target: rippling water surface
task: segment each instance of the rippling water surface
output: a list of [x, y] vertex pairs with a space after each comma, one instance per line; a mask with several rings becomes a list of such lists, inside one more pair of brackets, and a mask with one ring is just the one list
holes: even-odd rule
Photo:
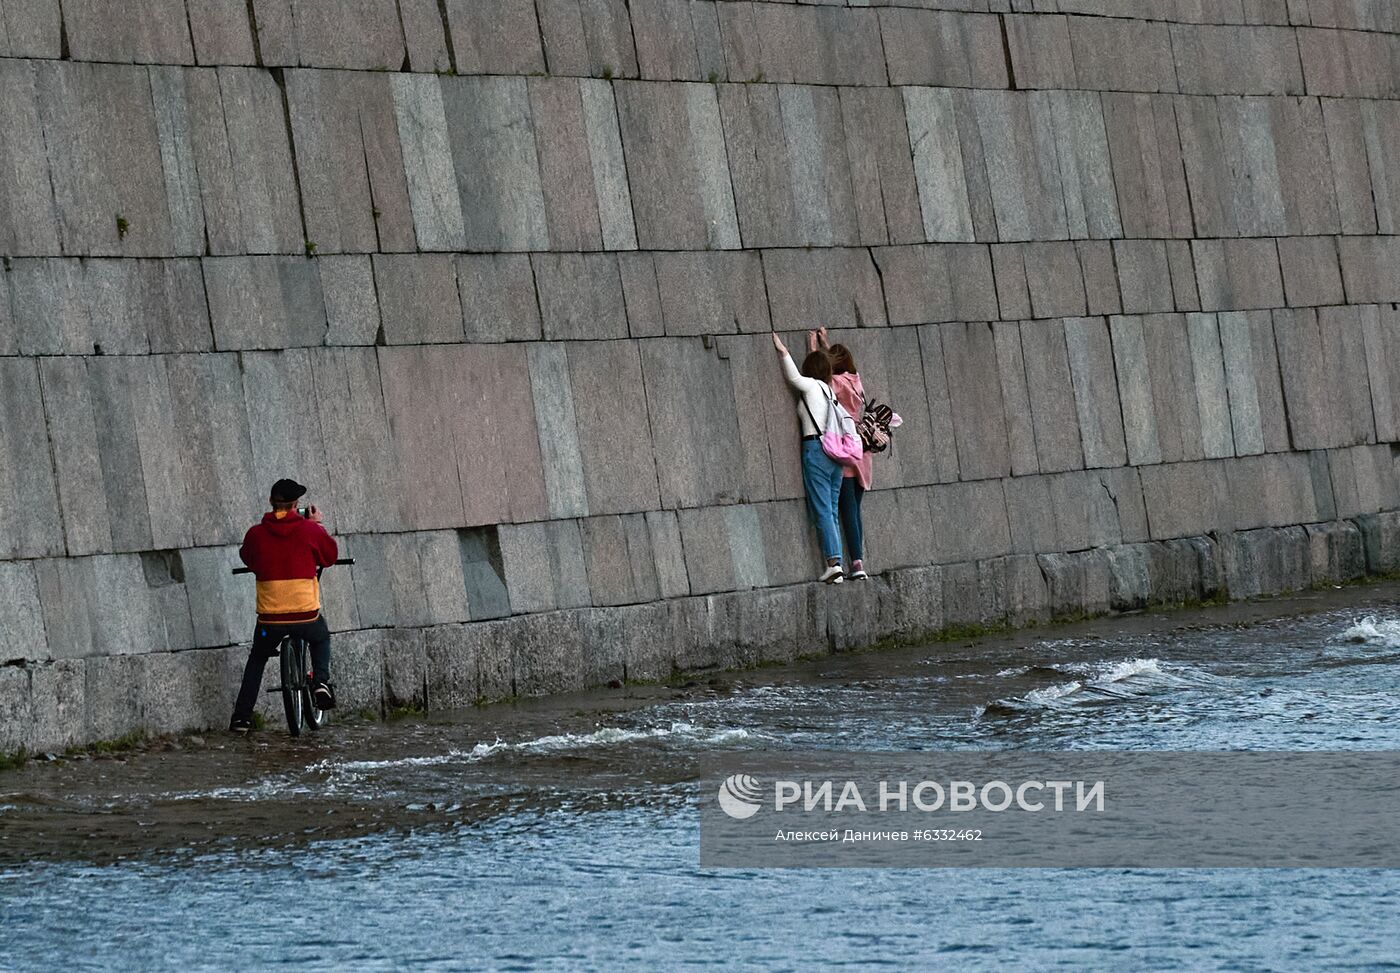
[[451, 719], [339, 725], [315, 740], [292, 742], [275, 733], [128, 758], [35, 766], [0, 776], [0, 969], [305, 967], [553, 970], [870, 968], [1180, 970], [1400, 970], [1400, 872], [1373, 870], [999, 870], [703, 871], [698, 868], [696, 768], [717, 753], [763, 750], [1106, 749], [1400, 749], [1400, 615], [1393, 586], [1298, 602], [1098, 622], [998, 640], [835, 658], [675, 687], [632, 690], [454, 714]]

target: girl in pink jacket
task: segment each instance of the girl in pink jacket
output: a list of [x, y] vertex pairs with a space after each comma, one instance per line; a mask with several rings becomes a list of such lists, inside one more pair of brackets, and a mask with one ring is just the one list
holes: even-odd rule
[[[863, 581], [869, 577], [863, 566], [863, 532], [861, 509], [863, 495], [871, 487], [873, 454], [867, 451], [862, 457], [858, 468], [844, 467], [839, 496], [839, 518], [844, 537], [850, 568], [847, 578]], [[809, 333], [808, 344], [811, 349], [821, 348], [826, 350], [832, 366], [831, 386], [837, 399], [851, 416], [859, 420], [864, 411], [865, 394], [853, 355], [843, 344], [829, 345], [825, 327]]]

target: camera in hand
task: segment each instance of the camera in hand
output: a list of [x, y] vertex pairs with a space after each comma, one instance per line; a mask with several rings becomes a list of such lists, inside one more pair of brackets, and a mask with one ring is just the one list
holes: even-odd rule
[[311, 507], [298, 507], [297, 510], [298, 515], [303, 518], [309, 518], [311, 511]]

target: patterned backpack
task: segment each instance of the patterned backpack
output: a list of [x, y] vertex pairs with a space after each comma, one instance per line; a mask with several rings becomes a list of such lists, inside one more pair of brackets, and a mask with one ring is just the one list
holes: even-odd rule
[[871, 397], [865, 400], [862, 414], [856, 427], [866, 452], [875, 453], [883, 452], [888, 448], [891, 437], [890, 428], [894, 413], [891, 407]]

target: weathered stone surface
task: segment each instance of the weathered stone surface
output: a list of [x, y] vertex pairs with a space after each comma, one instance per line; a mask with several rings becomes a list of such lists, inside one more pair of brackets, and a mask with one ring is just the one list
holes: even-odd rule
[[1382, 574], [1392, 572], [1400, 565], [1400, 514], [1393, 512], [1356, 517], [1356, 523], [1362, 534], [1368, 574]]
[[1171, 40], [1167, 26], [1161, 22], [1093, 17], [1071, 16], [1067, 20], [1079, 86], [1087, 89], [1154, 92], [1176, 90], [1176, 79], [1171, 50]]
[[[697, 41], [696, 20], [709, 17], [718, 29], [713, 0], [638, 0], [629, 5], [640, 78], [652, 80], [678, 80], [685, 81], [722, 80], [722, 70], [710, 78], [711, 65], [701, 71]], [[708, 7], [708, 13], [697, 12]]]
[[[251, 444], [239, 362], [234, 355], [178, 355], [165, 358], [165, 368], [173, 414], [173, 438], [160, 446], [177, 458], [192, 542], [199, 544], [225, 544], [240, 540], [255, 515], [261, 510], [270, 482], [254, 482]], [[333, 505], [337, 522], [343, 523], [341, 504]], [[151, 509], [153, 519], [163, 516], [159, 507]], [[322, 495], [322, 505], [332, 498]]]
[[185, 73], [192, 141], [202, 197], [210, 254], [303, 253], [306, 242], [281, 91], [268, 72], [245, 68], [225, 67]]
[[598, 203], [592, 182], [578, 178], [580, 173], [592, 169], [579, 82], [572, 79], [531, 78], [529, 82], [531, 113], [537, 134], [542, 184], [551, 246], [561, 250], [598, 250], [602, 243]]
[[623, 338], [628, 336], [627, 315], [616, 258], [613, 254], [536, 254], [531, 256], [539, 297], [545, 339], [582, 339]]
[[305, 216], [307, 237], [318, 252], [406, 251], [415, 249], [414, 224], [390, 81], [384, 74], [319, 71], [287, 71], [286, 84], [288, 111], [295, 140], [301, 202]]
[[1248, 529], [1260, 527], [1277, 527], [1320, 520], [1309, 458], [1302, 452], [1245, 457], [1226, 463], [1226, 470], [1233, 508], [1232, 520], [1236, 529]]
[[1379, 442], [1393, 442], [1400, 438], [1400, 314], [1395, 307], [1362, 306], [1359, 310], [1374, 416], [1376, 437]]
[[1009, 448], [1010, 470], [1014, 477], [1037, 472], [1039, 468], [1036, 452], [1033, 419], [1028, 395], [1020, 335], [1020, 325], [1016, 322], [994, 322], [992, 325]]
[[549, 73], [598, 77], [637, 77], [638, 68], [628, 7], [624, 0], [543, 0], [538, 6]]
[[[505, 0], [488, 6], [467, 0], [446, 0], [446, 10], [457, 71], [463, 74], [486, 74], [519, 75], [544, 73], [546, 65], [535, 4], [529, 0]], [[560, 68], [551, 65], [552, 72], [563, 73]]]
[[[659, 300], [660, 323], [665, 334], [676, 336], [714, 334], [730, 332], [758, 332], [771, 330], [763, 264], [759, 254], [715, 252], [661, 252], [647, 257], [654, 260], [654, 287]], [[628, 311], [634, 335], [647, 332], [645, 317], [640, 322], [632, 312], [632, 300], [629, 296]], [[788, 323], [780, 327], [790, 328], [801, 327], [802, 323]], [[798, 286], [798, 278], [794, 277], [790, 286]], [[802, 284], [810, 286], [810, 280], [800, 278]]]
[[102, 64], [62, 64], [46, 61], [36, 63], [36, 88], [59, 226], [59, 238], [65, 253], [146, 256], [167, 255], [171, 250], [171, 230], [149, 76], [144, 68]]
[[1026, 276], [1033, 318], [1066, 317], [1085, 314], [1086, 303], [1083, 277], [1075, 247], [1071, 242], [1024, 244], [1023, 253]]
[[934, 534], [934, 563], [945, 563], [981, 557], [999, 556], [1010, 552], [1010, 538], [1005, 499], [1000, 482], [987, 481], [971, 483], [942, 484], [926, 488]]
[[1378, 224], [1368, 157], [1367, 129], [1362, 116], [1363, 106], [1355, 101], [1326, 99], [1322, 101], [1321, 108], [1331, 173], [1327, 176], [1329, 185], [1334, 186], [1340, 227], [1343, 234], [1373, 234]]
[[[658, 504], [657, 472], [651, 448], [644, 448], [651, 434], [644, 392], [640, 357], [635, 343], [625, 341], [577, 342], [568, 344], [568, 361], [588, 512], [598, 514], [653, 510]], [[638, 444], [643, 448], [617, 450], [617, 443]]]
[[1067, 235], [1066, 213], [1050, 113], [1032, 113], [1030, 95], [1017, 92], [976, 90], [966, 93], [975, 112], [986, 164], [990, 195], [995, 214], [998, 237], [1003, 241], [1064, 239]]
[[652, 551], [656, 559], [657, 580], [661, 598], [676, 598], [690, 593], [677, 517], [674, 511], [647, 511], [645, 519]]
[[1192, 368], [1201, 425], [1202, 443], [1206, 459], [1235, 455], [1229, 400], [1218, 325], [1214, 315], [1193, 313], [1186, 316]]
[[1057, 89], [1077, 87], [1067, 19], [1062, 16], [1028, 15], [1014, 15], [1003, 18], [1008, 46], [1017, 86], [1024, 89], [1052, 88]]
[[8, 41], [5, 53], [14, 58], [57, 58], [61, 56], [62, 40], [60, 0], [4, 0], [0, 5], [0, 18], [3, 22], [7, 38], [0, 38]]
[[[662, 508], [668, 509], [731, 502], [739, 497], [742, 473], [731, 460], [732, 444], [739, 440], [735, 400], [726, 363], [694, 338], [650, 339], [641, 345], [641, 358], [658, 472]], [[795, 425], [795, 413], [789, 403], [788, 420]]]
[[961, 143], [956, 123], [953, 93], [945, 89], [907, 87], [902, 90], [909, 136], [913, 149], [913, 166], [922, 212], [924, 238], [933, 241], [970, 241], [975, 239], [973, 219]]
[[0, 162], [8, 176], [0, 184], [0, 247], [7, 253], [59, 253], [59, 234], [58, 215], [50, 179], [50, 162], [46, 151], [37, 90], [36, 71], [33, 63], [8, 59], [0, 62], [0, 122], [7, 136], [0, 142]]
[[1400, 250], [1396, 237], [1340, 237], [1338, 241], [1342, 271], [1348, 300], [1357, 303], [1389, 303], [1400, 299], [1400, 263], [1396, 263]]
[[445, 111], [442, 83], [437, 77], [398, 74], [391, 77], [391, 90], [417, 244], [422, 250], [458, 250], [466, 247], [466, 234]]
[[1292, 447], [1296, 449], [1311, 449], [1342, 445], [1346, 402], [1335, 382], [1335, 358], [1330, 362], [1316, 312], [1310, 309], [1274, 312], [1274, 332], [1277, 343], [1279, 367]]
[[323, 289], [327, 321], [326, 343], [333, 345], [373, 345], [381, 325], [380, 311], [371, 257], [367, 255], [342, 255], [319, 258], [317, 262]]
[[720, 3], [720, 23], [731, 80], [838, 85], [885, 85], [887, 80], [879, 26], [875, 11], [829, 7], [807, 8], [777, 3]]
[[738, 249], [739, 229], [718, 105], [713, 87], [701, 85], [619, 83], [615, 87], [622, 139], [628, 161], [628, 172], [639, 244], [644, 249]]
[[1237, 455], [1250, 455], [1265, 452], [1264, 424], [1261, 409], [1258, 375], [1263, 370], [1255, 360], [1254, 319], [1268, 317], [1264, 312], [1231, 312], [1218, 315], [1217, 323], [1228, 402], [1234, 450]]
[[150, 75], [154, 113], [163, 173], [167, 206], [171, 222], [173, 252], [189, 255], [203, 254], [205, 245], [205, 226], [183, 70], [173, 67], [151, 68]]
[[1064, 322], [1065, 338], [1084, 453], [1085, 464], [1088, 468], [1121, 466], [1127, 461], [1122, 419], [1114, 373], [1112, 353], [1107, 326], [1103, 318], [1071, 318]]
[[1200, 459], [1204, 455], [1201, 434], [1201, 424], [1188, 336], [1184, 317], [1180, 315], [1151, 315], [1143, 318], [1143, 336], [1147, 355], [1159, 448], [1163, 462]]
[[550, 516], [556, 518], [585, 516], [588, 512], [573, 390], [565, 346], [558, 344], [532, 344], [528, 350], [530, 380]]
[[741, 233], [746, 246], [828, 246], [858, 242], [858, 230], [839, 101], [834, 89], [756, 85], [727, 85], [719, 87], [721, 112]]
[[402, 524], [400, 488], [401, 476], [393, 466], [391, 438], [376, 353], [370, 348], [318, 350], [310, 355], [333, 500], [333, 522], [343, 533], [399, 529]]
[[[942, 87], [976, 87], [1003, 88], [1007, 86], [1007, 66], [1001, 50], [1001, 30], [995, 17], [952, 12], [889, 8], [878, 13], [891, 85], [934, 85]], [[1025, 87], [1040, 87], [1027, 79]], [[1068, 48], [1067, 34], [1063, 39]]]
[[[799, 330], [822, 326], [831, 328], [860, 327], [885, 327], [887, 323], [879, 274], [867, 250], [777, 250], [764, 252], [763, 267], [775, 330]], [[663, 264], [658, 257], [658, 269]]]
[[1202, 310], [1209, 311], [1282, 307], [1285, 303], [1278, 254], [1274, 239], [1250, 239], [1194, 240], [1192, 246]]
[[1231, 598], [1247, 598], [1266, 593], [1280, 593], [1305, 589], [1309, 585], [1311, 559], [1309, 539], [1301, 526], [1239, 531], [1226, 535], [1222, 544], [1222, 565]]
[[1110, 156], [1124, 234], [1131, 238], [1190, 237], [1195, 234], [1191, 201], [1183, 167], [1181, 142], [1178, 133], [1177, 114], [1169, 97], [1104, 93], [1102, 97]]
[[1057, 320], [1022, 322], [1020, 329], [1029, 400], [1034, 428], [1039, 468], [1043, 473], [1081, 468], [1084, 464], [1078, 417], [1063, 324]]
[[897, 90], [873, 88], [843, 88], [839, 91], [860, 243], [868, 245], [918, 243], [926, 240], [918, 184], [915, 179], [905, 101]]
[[7, 622], [0, 630], [0, 661], [25, 660], [40, 661], [48, 659], [49, 655], [38, 585], [33, 561], [0, 562], [0, 612]]
[[1337, 196], [1334, 190], [1333, 168], [1326, 123], [1319, 102], [1312, 99], [1277, 98], [1269, 100], [1270, 120], [1288, 231], [1294, 234], [1318, 234], [1338, 232], [1342, 226]]
[[54, 555], [63, 553], [64, 542], [48, 438], [45, 433], [44, 407], [40, 392], [39, 370], [34, 360], [5, 358], [0, 361], [0, 481], [0, 554], [3, 559]]
[[1115, 258], [1122, 290], [1122, 307], [1125, 314], [1139, 314], [1174, 310], [1175, 304], [1165, 242], [1152, 240], [1128, 241], [1113, 242]]
[[1109, 321], [1119, 395], [1122, 411], [1128, 462], [1136, 466], [1160, 462], [1162, 458], [1156, 422], [1156, 412], [1141, 317], [1114, 317]]
[[1393, 462], [1388, 447], [1363, 446], [1331, 451], [1327, 454], [1336, 513], [1338, 517], [1349, 517], [1394, 509], [1400, 501], [1400, 488], [1397, 484]]
[[965, 320], [990, 320], [998, 317], [991, 260], [987, 247], [979, 245], [927, 245], [875, 249], [874, 254], [884, 287], [891, 325], [896, 325]]
[[1326, 365], [1338, 407], [1340, 444], [1350, 445], [1377, 441], [1369, 386], [1364, 334], [1358, 307], [1327, 307], [1319, 311], [1319, 322]]
[[383, 342], [390, 344], [416, 344], [458, 342], [463, 340], [462, 302], [459, 295], [455, 259], [450, 255], [398, 255], [380, 254], [373, 257], [375, 286], [379, 297]]
[[1311, 524], [1303, 526], [1307, 536], [1309, 559], [1309, 577], [1312, 583], [1342, 584], [1360, 578], [1365, 572], [1365, 552], [1361, 531], [1351, 522], [1344, 521], [1337, 523]]
[[952, 323], [941, 326], [944, 359], [947, 370], [960, 474], [963, 479], [970, 480], [1007, 475], [1010, 471], [1007, 435], [994, 336], [990, 325], [985, 323]]
[[1178, 82], [1183, 93], [1209, 95], [1268, 95], [1303, 94], [1303, 73], [1293, 31], [1279, 27], [1214, 26], [1173, 24], [1170, 29]]
[[548, 231], [526, 81], [522, 78], [443, 78], [441, 82], [449, 143], [451, 147], [463, 217], [465, 246], [472, 251], [515, 251], [545, 249], [548, 245]]
[[[299, 65], [310, 67], [354, 68], [374, 72], [400, 70], [405, 60], [404, 34], [395, 0], [292, 0]], [[260, 36], [268, 33], [259, 18]]]
[[627, 313], [629, 332], [633, 338], [659, 336], [665, 333], [665, 324], [653, 253], [618, 254], [619, 270]]
[[1003, 320], [1032, 318], [1032, 311], [1024, 255], [1025, 244], [1014, 243], [1010, 244], [995, 244], [990, 247], [1000, 316]]
[[323, 344], [327, 329], [326, 313], [319, 275], [314, 261], [293, 257], [217, 257], [204, 259], [203, 265], [211, 319], [216, 345], [220, 350], [261, 348], [271, 349]]
[[1219, 173], [1221, 191], [1230, 211], [1225, 223], [1232, 235], [1253, 236], [1284, 233], [1288, 229], [1280, 176], [1280, 163], [1271, 124], [1268, 100], [1253, 98], [1218, 98], [1213, 100], [1218, 111], [1223, 159], [1202, 160]]
[[1339, 304], [1345, 302], [1336, 243], [1333, 239], [1325, 237], [1289, 237], [1278, 239], [1279, 255], [1287, 304], [1292, 307]]
[[453, 67], [448, 41], [450, 31], [442, 18], [442, 10], [436, 0], [398, 0], [398, 7], [402, 24], [409, 68], [414, 72], [425, 74], [448, 73]]
[[64, 28], [71, 56], [76, 61], [93, 61], [180, 64], [193, 64], [190, 29], [182, 0], [158, 0], [135, 7], [124, 7], [119, 10], [98, 0], [66, 0], [63, 6]]
[[543, 332], [533, 270], [528, 256], [499, 254], [463, 255], [458, 257], [457, 274], [467, 339], [472, 342], [493, 341], [526, 341], [538, 339]]
[[1151, 537], [1156, 540], [1197, 535], [1215, 531], [1232, 529], [1232, 506], [1224, 461], [1173, 463], [1142, 467], [1140, 473]]
[[[253, 460], [253, 480], [260, 494], [279, 478], [290, 476], [308, 487], [308, 499], [331, 496], [325, 446], [320, 423], [287, 421], [288, 416], [313, 416], [318, 413], [310, 353], [304, 348], [281, 352], [246, 352], [240, 358]], [[160, 509], [152, 495], [152, 530], [157, 530], [155, 511]], [[330, 511], [329, 524], [334, 526], [334, 511]], [[148, 496], [152, 493], [148, 479]]]
[[549, 611], [559, 608], [586, 606], [590, 603], [590, 592], [578, 521], [564, 520], [522, 525], [503, 525], [500, 530], [500, 542], [511, 606], [515, 613]]

